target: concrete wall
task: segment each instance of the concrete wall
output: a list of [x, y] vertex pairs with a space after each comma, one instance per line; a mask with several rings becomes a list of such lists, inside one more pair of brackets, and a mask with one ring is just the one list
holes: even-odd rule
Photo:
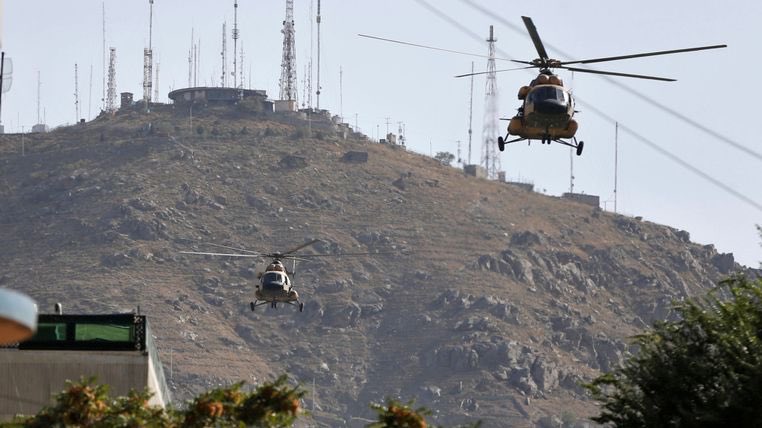
[[148, 355], [141, 352], [127, 351], [56, 351], [0, 349], [0, 421], [7, 420], [18, 414], [35, 414], [43, 407], [52, 403], [51, 398], [64, 389], [66, 380], [78, 381], [82, 377], [96, 376], [98, 382], [110, 385], [111, 396], [126, 395], [131, 388], [141, 390], [148, 386], [155, 394], [151, 402], [152, 406], [165, 404], [158, 389], [157, 375], [151, 367]]

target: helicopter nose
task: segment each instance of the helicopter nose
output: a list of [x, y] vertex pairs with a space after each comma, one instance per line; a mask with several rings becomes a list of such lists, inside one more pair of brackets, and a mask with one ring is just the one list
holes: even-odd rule
[[566, 112], [566, 105], [562, 102], [558, 100], [552, 99], [547, 99], [536, 103], [536, 112], [544, 114], [560, 114]]

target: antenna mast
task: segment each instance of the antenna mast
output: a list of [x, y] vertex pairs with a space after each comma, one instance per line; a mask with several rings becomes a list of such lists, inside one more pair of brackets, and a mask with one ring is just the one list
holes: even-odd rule
[[227, 69], [226, 71], [227, 57], [226, 36], [227, 32], [226, 28], [226, 24], [227, 23], [223, 22], [222, 29], [222, 46], [221, 55], [222, 63], [221, 82], [221, 86], [226, 88], [227, 78]]
[[192, 27], [191, 40], [191, 45], [189, 50], [188, 61], [188, 87], [193, 87], [193, 67], [194, 45], [194, 30]]
[[38, 75], [37, 96], [37, 122], [38, 124], [42, 123], [41, 120], [40, 113], [40, 109], [41, 101], [40, 103], [41, 97], [41, 85], [40, 72], [38, 69]]
[[472, 60], [471, 67], [470, 92], [469, 111], [469, 116], [468, 139], [468, 165], [471, 165], [472, 136], [473, 107], [473, 100], [474, 70], [474, 63]]
[[[283, 46], [281, 70], [280, 85], [280, 100], [296, 101], [297, 88], [296, 87], [296, 69], [295, 46], [295, 33], [293, 11], [293, 0], [286, 0], [286, 16], [283, 22]], [[319, 78], [318, 80], [318, 95], [319, 93]], [[318, 96], [318, 108], [319, 106], [319, 94]], [[318, 50], [318, 59], [319, 57], [319, 48]]]
[[234, 2], [234, 25], [232, 35], [234, 45], [233, 54], [233, 71], [232, 75], [233, 79], [233, 86], [236, 86], [238, 81], [237, 76], [237, 42], [239, 38], [239, 32], [237, 24], [237, 17], [238, 1], [236, 0]]
[[106, 62], [106, 29], [105, 6], [105, 2], [102, 2], [102, 99], [101, 97], [102, 105], [102, 110], [105, 111], [107, 110], [106, 105], [106, 77], [107, 73]]
[[93, 66], [91, 62], [90, 68], [89, 83], [88, 104], [88, 114], [87, 119], [90, 120], [91, 118], [92, 92], [93, 80]]
[[148, 47], [144, 49], [144, 70], [143, 93], [143, 100], [145, 104], [146, 113], [149, 111], [149, 105], [151, 101], [152, 83], [152, 76], [153, 74], [152, 69], [153, 65], [152, 56], [152, 26], [153, 6], [154, 0], [149, 0], [149, 8], [150, 12], [149, 17], [149, 40]]
[[314, 0], [311, 0], [310, 3], [309, 13], [310, 33], [310, 54], [307, 68], [306, 91], [305, 89], [306, 95], [306, 104], [309, 109], [312, 110], [312, 83], [313, 71], [312, 67], [313, 61], [314, 33], [314, 29], [312, 17], [314, 12]]
[[320, 95], [321, 91], [320, 78], [320, 45], [321, 39], [320, 34], [321, 12], [320, 0], [318, 0], [318, 4], [316, 20], [317, 26], [317, 86], [316, 97], [317, 109], [320, 109]]
[[79, 122], [80, 114], [79, 98], [78, 85], [78, 68], [77, 63], [75, 63], [74, 68], [74, 78], [75, 92], [74, 90], [75, 104], [76, 118], [75, 123]]
[[495, 58], [495, 42], [493, 25], [490, 25], [490, 35], [487, 41], [489, 44], [489, 57], [487, 65], [487, 75], [485, 93], [485, 112], [483, 130], [482, 164], [485, 168], [490, 179], [496, 179], [500, 168], [500, 162], [497, 154], [495, 136], [498, 132], [497, 121], [497, 92]]
[[339, 65], [339, 117], [341, 118], [341, 122], [344, 123], [344, 70]]
[[108, 72], [108, 86], [106, 104], [106, 111], [112, 114], [116, 111], [116, 78], [115, 74], [116, 62], [116, 48], [110, 47], [109, 67]]
[[159, 68], [160, 64], [157, 60], [156, 64], [155, 79], [154, 94], [153, 101], [158, 103], [159, 99]]
[[618, 122], [615, 122], [615, 148], [614, 171], [614, 212], [617, 213], [617, 206], [618, 172]]

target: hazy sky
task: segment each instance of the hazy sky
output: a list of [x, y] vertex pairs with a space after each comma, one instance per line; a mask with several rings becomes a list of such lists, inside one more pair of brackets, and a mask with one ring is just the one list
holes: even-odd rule
[[[729, 2], [661, 1], [615, 2], [602, 0], [578, 2], [551, 0], [540, 2], [493, 0], [404, 0], [373, 1], [322, 0], [321, 107], [340, 114], [372, 137], [385, 133], [387, 116], [394, 131], [404, 121], [410, 149], [424, 153], [457, 150], [456, 140], [462, 140], [462, 158], [467, 158], [469, 80], [452, 77], [470, 70], [472, 59], [477, 70], [485, 69], [485, 59], [417, 49], [356, 37], [363, 33], [485, 55], [488, 26], [494, 23], [499, 56], [528, 60], [537, 56], [521, 22], [521, 14], [532, 17], [551, 57], [568, 60], [725, 43], [728, 49], [598, 64], [592, 68], [678, 78], [672, 83], [615, 78], [617, 82], [683, 115], [726, 138], [725, 142], [668, 114], [601, 77], [588, 74], [560, 74], [573, 88], [578, 100], [579, 137], [586, 142], [584, 156], [574, 159], [575, 191], [600, 195], [606, 209], [614, 210], [614, 124], [594, 111], [601, 111], [623, 125], [619, 135], [618, 211], [689, 231], [693, 240], [733, 253], [744, 264], [758, 266], [762, 253], [754, 225], [762, 222], [762, 191], [759, 186], [762, 144], [757, 128], [762, 87], [756, 81], [756, 73], [762, 69], [758, 44], [762, 37], [762, 3], [751, 0]], [[78, 64], [82, 117], [94, 117], [102, 106], [102, 52], [101, 1], [8, 0], [3, 8], [2, 47], [14, 60], [13, 87], [3, 98], [2, 120], [8, 133], [30, 128], [37, 120], [37, 71], [42, 79], [41, 101], [49, 126], [75, 122], [74, 63]], [[233, 1], [155, 0], [153, 41], [162, 102], [171, 88], [187, 87], [191, 28], [201, 40], [201, 83], [219, 85], [222, 21], [232, 27]], [[239, 0], [239, 15], [246, 81], [277, 99], [285, 0]], [[107, 46], [117, 47], [117, 91], [132, 91], [138, 99], [142, 93], [142, 51], [148, 40], [148, 1], [106, 0]], [[538, 190], [556, 196], [570, 189], [570, 149], [555, 144], [550, 146], [513, 144], [501, 156], [502, 166], [510, 179], [533, 182]], [[310, 56], [310, 0], [295, 0], [299, 98], [303, 97], [303, 75]], [[531, 73], [516, 71], [498, 74], [500, 117], [511, 117], [519, 105], [516, 90], [533, 78]], [[474, 97], [472, 162], [480, 160], [484, 76], [474, 82]], [[624, 129], [630, 130], [687, 162], [693, 171], [663, 155]], [[745, 201], [695, 173], [704, 173], [751, 201]], [[732, 142], [746, 146], [753, 154], [732, 147]], [[316, 45], [313, 41], [313, 70], [316, 74]], [[340, 99], [340, 67], [343, 71], [343, 94]], [[498, 68], [511, 68], [510, 62], [498, 62]], [[232, 40], [228, 40], [228, 55], [232, 56]]]

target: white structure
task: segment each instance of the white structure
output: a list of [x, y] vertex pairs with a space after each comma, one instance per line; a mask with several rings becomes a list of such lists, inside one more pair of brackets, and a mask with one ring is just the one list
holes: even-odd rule
[[483, 140], [481, 164], [486, 170], [489, 179], [497, 179], [498, 173], [501, 169], [500, 160], [497, 153], [498, 118], [497, 107], [498, 97], [497, 92], [495, 58], [495, 42], [497, 41], [494, 37], [493, 26], [490, 26], [490, 33], [488, 41], [489, 47], [485, 93], [485, 108], [483, 128]]

